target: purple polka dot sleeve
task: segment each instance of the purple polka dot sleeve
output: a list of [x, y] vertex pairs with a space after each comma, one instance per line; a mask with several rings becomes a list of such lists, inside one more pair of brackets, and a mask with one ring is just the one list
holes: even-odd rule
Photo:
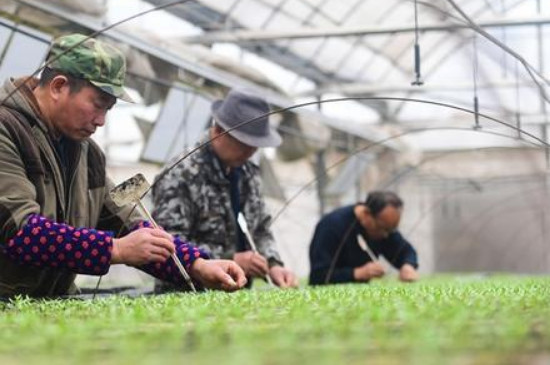
[[[140, 266], [140, 269], [157, 278], [166, 281], [179, 285], [179, 286], [184, 285], [185, 282], [175, 263], [171, 257], [165, 263], [152, 263]], [[182, 241], [180, 237], [176, 235], [174, 238], [174, 243], [176, 247], [176, 254], [188, 272], [194, 261], [199, 258], [209, 259], [209, 255], [204, 251], [186, 242]], [[142, 221], [135, 229], [146, 227], [151, 228], [152, 224], [147, 221]]]
[[111, 257], [113, 233], [109, 232], [86, 228], [76, 228], [62, 223], [58, 223], [37, 214], [31, 214], [25, 226], [10, 239], [4, 249], [8, 256], [13, 260], [19, 263], [41, 267], [51, 267], [70, 270], [75, 273], [93, 275], [103, 275], [109, 271]]

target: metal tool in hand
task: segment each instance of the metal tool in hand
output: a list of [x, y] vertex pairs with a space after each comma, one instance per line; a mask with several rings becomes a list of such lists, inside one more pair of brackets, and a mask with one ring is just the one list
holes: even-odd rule
[[[159, 227], [141, 201], [141, 197], [149, 190], [150, 185], [142, 174], [139, 173], [118, 185], [110, 191], [110, 195], [115, 204], [119, 206], [123, 206], [130, 203], [135, 203], [140, 208], [142, 212], [153, 225], [156, 228], [160, 228]], [[181, 274], [192, 291], [196, 292], [196, 289], [189, 275], [180, 261], [175, 252], [171, 256]]]
[[368, 245], [364, 238], [361, 234], [358, 234], [357, 237], [357, 241], [359, 246], [363, 251], [367, 253], [373, 263], [378, 261], [376, 257]]
[[[240, 227], [242, 231], [245, 235], [250, 245], [252, 250], [254, 253], [258, 253], [258, 251], [254, 241], [249, 231], [247, 223], [244, 216], [241, 211], [238, 214], [237, 220]], [[266, 281], [272, 286], [274, 286], [274, 283], [268, 273], [265, 277]]]

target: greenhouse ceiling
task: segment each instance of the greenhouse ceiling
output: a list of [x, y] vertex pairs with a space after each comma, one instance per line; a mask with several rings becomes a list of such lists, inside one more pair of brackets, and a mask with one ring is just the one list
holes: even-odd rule
[[[161, 12], [171, 14], [171, 22], [138, 19], [132, 20], [132, 26], [141, 27], [141, 32], [161, 34], [164, 40], [184, 45], [189, 52], [205, 49], [221, 58], [230, 59], [255, 77], [215, 68], [219, 61], [204, 65], [201, 60], [178, 64], [181, 69], [197, 73], [229, 88], [246, 80], [248, 86], [260, 86], [274, 103], [282, 106], [318, 100], [339, 99], [333, 102], [308, 106], [331, 118], [410, 128], [423, 128], [427, 126], [499, 127], [500, 121], [509, 124], [507, 133], [514, 134], [517, 126], [541, 138], [545, 138], [548, 119], [548, 70], [550, 66], [550, 48], [547, 43], [550, 18], [550, 3], [540, 0], [377, 0], [204, 0], [198, 1], [140, 0], [53, 1], [49, 4], [31, 0], [11, 0], [16, 3], [42, 9], [56, 4], [102, 8], [92, 16], [71, 14], [72, 20], [96, 30], [86, 22], [91, 19], [105, 25], [124, 19], [141, 10], [162, 7]], [[117, 40], [127, 41], [133, 33], [126, 30]], [[157, 53], [163, 53], [159, 42]]]
[[[168, 8], [169, 12], [195, 25], [201, 31], [181, 37], [182, 41], [222, 48], [222, 45], [235, 45], [242, 49], [241, 60], [253, 64], [257, 56], [282, 67], [294, 75], [279, 84], [286, 94], [296, 97], [325, 97], [330, 96], [413, 98], [451, 104], [474, 110], [474, 95], [478, 98], [479, 111], [504, 118], [516, 117], [519, 112], [524, 119], [524, 124], [546, 122], [546, 104], [541, 89], [548, 91], [547, 81], [541, 77], [549, 69], [550, 47], [544, 43], [549, 31], [547, 25], [550, 21], [550, 4], [539, 0], [506, 1], [502, 0], [439, 0], [435, 1], [389, 0], [243, 0], [225, 1], [205, 0]], [[419, 106], [418, 102], [403, 100], [385, 100], [363, 100], [376, 110], [382, 122], [407, 122], [421, 126], [434, 119], [433, 107]], [[168, 0], [146, 0], [156, 6], [166, 4]], [[437, 118], [451, 112], [440, 111]]]

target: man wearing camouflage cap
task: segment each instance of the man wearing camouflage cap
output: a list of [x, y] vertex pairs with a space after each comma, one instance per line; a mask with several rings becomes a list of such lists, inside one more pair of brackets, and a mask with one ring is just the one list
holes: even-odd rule
[[8, 297], [20, 294], [38, 297], [64, 295], [78, 292], [74, 282], [76, 274], [102, 275], [108, 271], [111, 264], [121, 263], [133, 266], [183, 288], [184, 281], [170, 256], [175, 252], [198, 285], [230, 291], [239, 289], [247, 282], [244, 273], [235, 263], [227, 260], [209, 260], [205, 252], [160, 229], [155, 229], [129, 206], [118, 208], [108, 195], [114, 184], [106, 175], [104, 154], [89, 137], [100, 127], [104, 125], [107, 111], [113, 107], [117, 99], [130, 100], [123, 86], [126, 66], [123, 55], [112, 46], [79, 34], [72, 34], [55, 39], [39, 79], [8, 79], [0, 91], [0, 296]]

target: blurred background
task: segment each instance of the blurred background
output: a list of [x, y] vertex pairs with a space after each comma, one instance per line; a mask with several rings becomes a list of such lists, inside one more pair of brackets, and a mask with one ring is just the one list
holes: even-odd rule
[[[231, 87], [246, 88], [266, 98], [275, 110], [299, 105], [271, 117], [285, 140], [280, 148], [263, 150], [254, 157], [262, 170], [263, 182], [279, 250], [287, 266], [303, 278], [309, 274], [308, 249], [315, 223], [329, 210], [364, 199], [370, 189], [394, 189], [405, 200], [405, 210], [400, 229], [419, 251], [420, 272], [504, 272], [542, 274], [550, 272], [549, 166], [548, 127], [550, 48], [550, 2], [539, 0], [212, 0], [190, 1], [145, 0], [0, 0], [0, 80], [32, 74], [43, 64], [51, 38], [73, 32], [91, 34], [137, 14], [163, 7], [119, 24], [96, 36], [118, 46], [128, 58], [128, 84], [136, 104], [118, 103], [108, 116], [108, 124], [93, 137], [105, 150], [110, 174], [118, 183], [141, 171], [151, 181], [168, 160], [190, 150], [208, 126], [212, 101], [223, 96]], [[103, 284], [151, 285], [151, 278], [126, 268], [113, 268]], [[84, 284], [98, 279], [80, 278]]]

